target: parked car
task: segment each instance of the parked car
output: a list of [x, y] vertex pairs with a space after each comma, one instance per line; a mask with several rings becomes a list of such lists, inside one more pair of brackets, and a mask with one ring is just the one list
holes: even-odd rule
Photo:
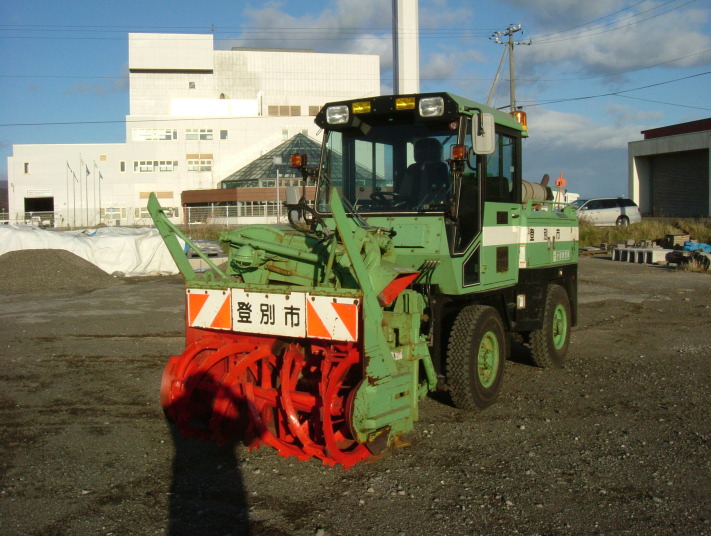
[[626, 198], [596, 198], [592, 199], [578, 199], [571, 204], [576, 207], [579, 218], [597, 226], [610, 226], [614, 225], [625, 226], [631, 223], [637, 223], [641, 221], [641, 214], [638, 205], [630, 199]]

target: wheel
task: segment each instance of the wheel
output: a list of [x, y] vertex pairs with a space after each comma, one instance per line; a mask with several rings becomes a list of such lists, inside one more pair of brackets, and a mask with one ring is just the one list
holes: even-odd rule
[[486, 408], [496, 400], [503, 380], [503, 373], [507, 352], [505, 332], [501, 318], [494, 308], [486, 306], [470, 305], [462, 309], [457, 315], [449, 337], [446, 368], [449, 388], [452, 401], [456, 407], [464, 409]]
[[624, 216], [619, 216], [616, 221], [616, 225], [619, 226], [628, 226], [630, 222], [628, 217], [623, 215]]
[[548, 288], [546, 298], [543, 321], [543, 327], [530, 333], [529, 339], [532, 358], [535, 364], [543, 368], [558, 367], [563, 367], [568, 349], [570, 339], [571, 323], [571, 311], [570, 302], [567, 292], [561, 285], [551, 284]]

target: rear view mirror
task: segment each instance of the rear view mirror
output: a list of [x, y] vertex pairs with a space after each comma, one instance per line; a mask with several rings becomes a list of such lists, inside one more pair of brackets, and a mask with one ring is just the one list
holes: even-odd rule
[[474, 151], [478, 154], [492, 154], [495, 150], [495, 124], [493, 114], [481, 113], [473, 116], [473, 145]]

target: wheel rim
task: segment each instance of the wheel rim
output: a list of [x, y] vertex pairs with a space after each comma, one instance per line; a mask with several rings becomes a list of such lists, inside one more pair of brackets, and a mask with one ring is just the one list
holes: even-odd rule
[[559, 304], [556, 308], [553, 315], [552, 331], [553, 343], [554, 347], [558, 350], [564, 346], [567, 338], [567, 314], [564, 306]]
[[485, 388], [490, 387], [495, 381], [499, 364], [499, 342], [497, 337], [492, 331], [488, 331], [484, 335], [480, 344], [477, 359], [477, 374], [480, 384]]

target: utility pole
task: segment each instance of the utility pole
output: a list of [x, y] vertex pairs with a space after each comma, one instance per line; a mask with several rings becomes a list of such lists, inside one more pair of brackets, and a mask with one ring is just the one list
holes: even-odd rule
[[[510, 83], [510, 110], [512, 113], [516, 110], [515, 93], [514, 55], [514, 45], [531, 45], [531, 41], [523, 42], [517, 42], [513, 40], [514, 34], [522, 30], [522, 26], [520, 25], [511, 25], [504, 31], [496, 32], [489, 37], [494, 40], [497, 44], [502, 44], [506, 45], [494, 82], [486, 104], [490, 104], [503, 62], [507, 52], [509, 57]], [[503, 42], [500, 38], [507, 35], [508, 40]]]

